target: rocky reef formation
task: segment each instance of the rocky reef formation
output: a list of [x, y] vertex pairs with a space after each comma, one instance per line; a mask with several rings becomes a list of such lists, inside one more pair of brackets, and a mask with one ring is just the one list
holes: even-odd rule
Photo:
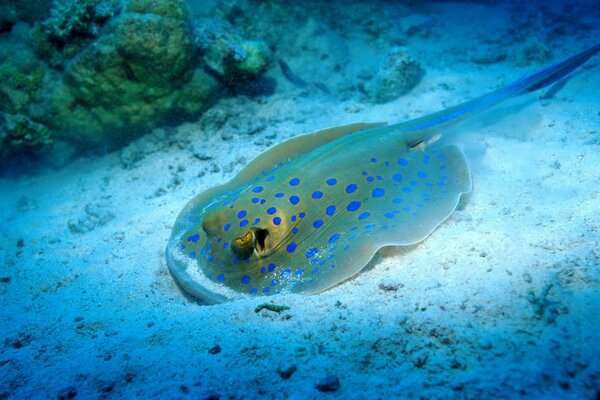
[[156, 2], [134, 0], [129, 3], [122, 14], [109, 23], [104, 34], [67, 64], [63, 85], [56, 90], [52, 107], [57, 117], [51, 121], [51, 126], [57, 135], [89, 143], [104, 142], [119, 142], [172, 119], [194, 117], [203, 109], [217, 86], [215, 80], [196, 66], [190, 24], [183, 1], [174, 0]]
[[54, 0], [33, 26], [23, 23], [17, 6], [1, 5], [0, 10], [5, 11], [0, 23], [5, 32], [0, 52], [0, 107], [5, 114], [28, 123], [19, 125], [24, 129], [31, 126], [33, 138], [43, 131], [43, 141], [22, 141], [21, 134], [3, 133], [0, 152], [2, 157], [19, 151], [19, 145], [26, 152], [36, 153], [34, 143], [48, 144], [54, 139], [68, 142], [85, 149], [114, 147], [156, 127], [198, 117], [220, 93], [220, 86], [259, 78], [268, 65], [270, 52], [265, 42], [246, 39], [229, 24], [219, 20], [214, 25], [203, 19], [192, 21], [185, 0]]
[[375, 78], [368, 87], [372, 99], [377, 103], [385, 103], [394, 100], [407, 93], [418, 84], [424, 74], [424, 71], [416, 60], [412, 58], [404, 48], [395, 48], [388, 54], [387, 58], [381, 66]]
[[198, 19], [194, 27], [194, 41], [206, 65], [226, 83], [234, 83], [241, 80], [256, 79], [263, 73], [269, 62], [271, 53], [266, 43], [261, 40], [246, 40], [228, 23], [224, 20], [218, 19]]
[[33, 122], [28, 118], [20, 114], [11, 114], [0, 112], [0, 158], [27, 153], [37, 153], [46, 148], [51, 142], [50, 136], [48, 128], [41, 124]]

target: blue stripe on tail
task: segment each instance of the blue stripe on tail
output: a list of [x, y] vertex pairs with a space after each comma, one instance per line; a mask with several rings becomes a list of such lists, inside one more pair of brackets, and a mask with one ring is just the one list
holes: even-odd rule
[[583, 64], [593, 56], [600, 51], [600, 43], [592, 47], [538, 72], [524, 77], [504, 87], [475, 99], [421, 118], [395, 125], [399, 133], [415, 132], [442, 125], [460, 121], [485, 110], [509, 98], [526, 93], [533, 92], [548, 86], [563, 78]]

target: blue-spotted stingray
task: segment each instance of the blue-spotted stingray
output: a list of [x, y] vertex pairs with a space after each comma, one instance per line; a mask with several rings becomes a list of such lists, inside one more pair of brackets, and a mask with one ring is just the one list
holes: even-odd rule
[[381, 247], [411, 245], [423, 240], [455, 210], [462, 194], [471, 191], [471, 175], [464, 156], [456, 146], [440, 139], [448, 125], [479, 113], [509, 98], [546, 87], [564, 78], [600, 50], [599, 44], [565, 60], [478, 98], [433, 114], [398, 124], [360, 123], [328, 129], [284, 141], [258, 156], [226, 184], [206, 190], [188, 203], [177, 218], [167, 249], [168, 267], [176, 280], [187, 293], [205, 302], [214, 303], [247, 296], [262, 296], [280, 293], [319, 293], [357, 274]]

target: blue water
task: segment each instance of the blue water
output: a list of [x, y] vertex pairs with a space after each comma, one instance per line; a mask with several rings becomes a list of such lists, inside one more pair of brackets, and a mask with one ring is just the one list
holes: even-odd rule
[[393, 123], [423, 116], [480, 96], [600, 43], [600, 5], [594, 1], [519, 4], [515, 2], [296, 2], [139, 0], [127, 2], [105, 0], [37, 2], [15, 0], [0, 7], [0, 399], [77, 398], [311, 399], [316, 398], [596, 398], [600, 395], [599, 286], [600, 89], [599, 55], [549, 88], [493, 110], [446, 135], [466, 153], [474, 187], [444, 224], [419, 245], [384, 249], [356, 276], [322, 293], [311, 295], [252, 296], [209, 306], [186, 291], [169, 273], [165, 249], [177, 215], [190, 199], [212, 187], [225, 183], [260, 153], [293, 136], [343, 124], [385, 121]]

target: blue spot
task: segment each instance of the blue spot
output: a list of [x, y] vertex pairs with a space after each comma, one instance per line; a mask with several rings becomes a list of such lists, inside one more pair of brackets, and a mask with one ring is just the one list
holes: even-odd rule
[[329, 186], [333, 186], [337, 184], [337, 180], [335, 178], [331, 178], [326, 181], [326, 182]]
[[297, 269], [295, 273], [296, 275], [297, 276], [301, 276], [304, 272], [304, 270], [302, 269], [298, 269], [298, 271]]
[[225, 277], [225, 275], [223, 274], [218, 275], [218, 278], [217, 278], [219, 282], [220, 282], [224, 281]]
[[296, 214], [295, 216], [294, 214], [291, 218], [291, 221], [294, 222], [297, 220]]
[[214, 260], [214, 256], [213, 255], [209, 255], [207, 258], [207, 259], [208, 262], [212, 262]]
[[371, 176], [367, 177], [367, 179], [368, 182], [373, 182], [374, 180], [375, 179]]
[[441, 160], [445, 160], [447, 158], [444, 154], [440, 154], [436, 157]]
[[323, 221], [319, 219], [313, 222], [313, 227], [316, 229], [320, 228], [323, 224]]
[[258, 224], [261, 220], [261, 219], [257, 217], [254, 221], [253, 224], [254, 225]]
[[292, 205], [294, 205], [298, 204], [300, 200], [298, 196], [294, 195], [290, 197], [289, 200]]
[[346, 187], [346, 193], [350, 194], [351, 193], [355, 192], [357, 189], [357, 185], [355, 184], [351, 184]]
[[390, 165], [390, 162], [388, 161], [384, 161], [384, 165], [387, 167], [391, 166]]
[[371, 160], [369, 160], [373, 163], [376, 163], [377, 161], [377, 159], [375, 158], [371, 158]]
[[382, 180], [383, 180], [382, 176], [378, 175], [377, 176], [377, 180], [381, 181]]
[[398, 164], [404, 166], [408, 165], [408, 160], [404, 159], [405, 158], [402, 158], [398, 159]]
[[366, 212], [362, 213], [359, 217], [360, 221], [361, 220], [368, 218], [370, 216], [370, 212]]
[[275, 207], [271, 207], [267, 209], [267, 214], [272, 215], [276, 213], [276, 209]]
[[249, 222], [249, 221], [245, 219], [241, 221], [239, 225], [241, 227], [242, 227], [246, 226]]
[[285, 269], [285, 270], [281, 272], [281, 277], [284, 278], [290, 275], [291, 271], [290, 269]]
[[266, 181], [270, 182], [274, 180], [275, 178], [275, 176], [270, 176], [266, 178]]
[[281, 224], [281, 218], [277, 216], [275, 217], [274, 217], [272, 221], [274, 225], [278, 226], [279, 225]]
[[397, 173], [395, 173], [392, 177], [393, 180], [398, 182], [402, 181], [403, 177], [401, 174]]
[[317, 273], [319, 269], [320, 268], [316, 267], [312, 270], [311, 274], [312, 273], [313, 275]]
[[192, 235], [187, 238], [187, 241], [192, 242], [197, 242], [199, 239], [200, 235], [197, 233], [193, 235]]
[[360, 201], [353, 201], [349, 203], [347, 207], [347, 210], [351, 212], [355, 211], [359, 209], [361, 205]]
[[229, 247], [229, 242], [224, 242], [223, 244], [223, 248], [226, 249]]
[[251, 295], [253, 295], [257, 293], [257, 288], [252, 288], [248, 293]]
[[297, 229], [299, 228], [294, 227], [293, 229], [292, 227], [292, 232], [293, 234], [297, 234], [299, 230]]
[[264, 274], [266, 272], [266, 268], [263, 266], [262, 268], [261, 266], [260, 272]]
[[246, 210], [242, 210], [237, 213], [237, 217], [241, 219], [242, 218], [243, 218], [247, 215], [247, 211]]
[[266, 200], [265, 199], [261, 199], [260, 202], [260, 204], [265, 204]]
[[390, 212], [388, 212], [384, 214], [385, 217], [389, 219], [393, 219], [395, 217], [394, 213]]
[[249, 284], [251, 280], [252, 279], [248, 276], [246, 275], [241, 278], [241, 283], [244, 284]]
[[385, 190], [381, 188], [375, 188], [372, 193], [372, 197], [377, 198], [377, 197], [381, 197], [385, 194]]
[[197, 255], [195, 251], [192, 251], [189, 256], [191, 258], [196, 258]]
[[446, 165], [442, 165], [438, 168], [441, 170], [445, 170], [447, 168]]
[[275, 268], [276, 267], [275, 264], [272, 263], [268, 265], [267, 268], [269, 272], [272, 272]]
[[320, 191], [316, 191], [312, 193], [312, 198], [315, 199], [319, 199], [323, 197], [323, 193]]
[[217, 240], [217, 243], [221, 243], [222, 242], [222, 238], [220, 236]]
[[260, 200], [259, 198], [255, 197], [251, 199], [251, 202], [255, 204], [259, 202]]
[[364, 176], [367, 176], [368, 174], [368, 172], [367, 171], [363, 171], [360, 173]]
[[410, 193], [412, 190], [413, 189], [409, 187], [405, 187], [401, 190], [405, 193]]
[[292, 253], [296, 250], [297, 246], [296, 243], [292, 242], [287, 246], [287, 251], [288, 253]]
[[299, 215], [299, 218], [303, 219], [306, 215], [304, 212], [301, 212], [297, 215]]
[[265, 294], [269, 292], [270, 291], [270, 287], [264, 287], [263, 289], [263, 293], [265, 293]]
[[275, 197], [278, 198], [284, 197], [284, 193], [280, 192], [278, 193], [277, 194], [276, 192]]
[[430, 160], [430, 156], [428, 155], [424, 155], [423, 159], [423, 163], [426, 164], [428, 164]]
[[292, 178], [289, 182], [290, 185], [293, 186], [297, 186], [300, 182], [299, 178]]
[[408, 206], [407, 206], [402, 209], [405, 211], [410, 211], [411, 208]]
[[306, 253], [306, 258], [309, 259], [315, 256], [318, 251], [318, 249], [316, 248], [310, 248]]
[[326, 208], [326, 213], [328, 216], [332, 216], [335, 212], [336, 211], [336, 207], [333, 205], [331, 205]]
[[417, 174], [419, 178], [423, 178], [423, 179], [427, 177], [427, 174], [423, 171], [419, 171], [418, 174]]
[[259, 193], [263, 191], [263, 187], [261, 186], [257, 186], [252, 189], [252, 192], [257, 193]]
[[418, 186], [418, 183], [415, 181], [410, 181], [410, 185], [413, 186]]
[[403, 201], [403, 199], [401, 198], [394, 198], [393, 201], [393, 203], [398, 204], [402, 203]]
[[427, 182], [426, 181], [425, 186], [430, 187], [434, 186], [433, 185], [431, 182]]
[[279, 282], [276, 280], [272, 280], [271, 285], [271, 286], [275, 286], [278, 285]]

